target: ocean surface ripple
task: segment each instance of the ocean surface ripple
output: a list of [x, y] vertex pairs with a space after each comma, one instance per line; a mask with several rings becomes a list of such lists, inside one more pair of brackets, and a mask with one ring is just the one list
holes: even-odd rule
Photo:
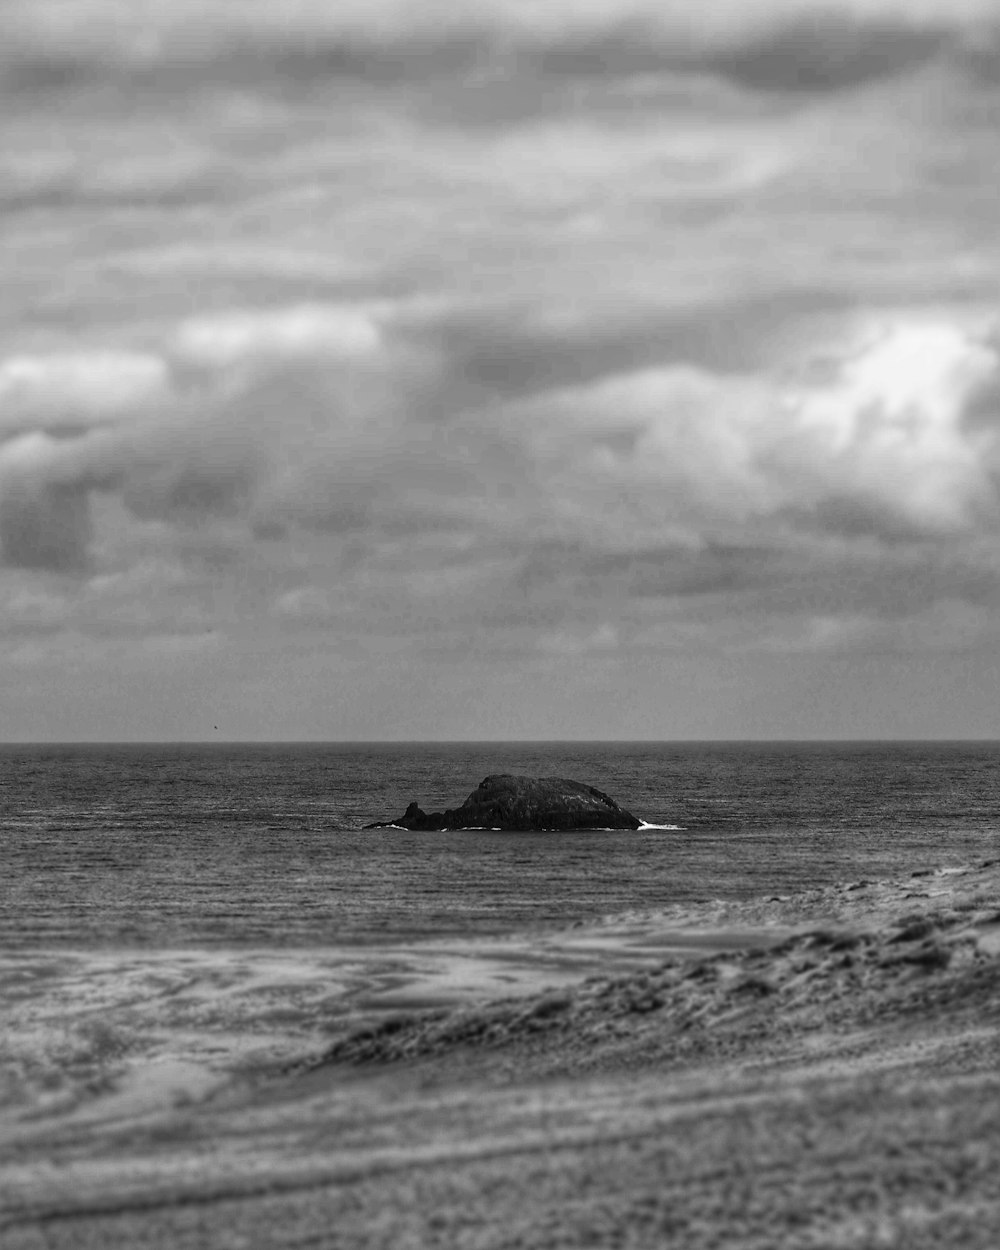
[[[8, 950], [34, 946], [298, 946], [506, 932], [529, 925], [550, 926], [699, 899], [780, 895], [842, 880], [896, 876], [927, 866], [965, 863], [992, 854], [1000, 845], [1000, 747], [996, 744], [524, 744], [0, 746], [0, 940]], [[597, 831], [569, 834], [364, 832], [363, 825], [402, 810], [412, 798], [429, 810], [456, 804], [490, 772], [562, 775], [595, 784], [648, 823], [635, 833]]]

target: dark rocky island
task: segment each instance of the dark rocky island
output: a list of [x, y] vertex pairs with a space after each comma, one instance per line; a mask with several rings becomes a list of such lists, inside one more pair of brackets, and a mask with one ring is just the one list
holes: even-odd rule
[[399, 827], [416, 831], [479, 829], [496, 829], [514, 831], [563, 831], [587, 829], [637, 830], [643, 823], [598, 789], [576, 781], [552, 777], [537, 778], [505, 774], [486, 777], [459, 807], [442, 812], [426, 813], [413, 801], [403, 816], [391, 821], [377, 822], [367, 828]]

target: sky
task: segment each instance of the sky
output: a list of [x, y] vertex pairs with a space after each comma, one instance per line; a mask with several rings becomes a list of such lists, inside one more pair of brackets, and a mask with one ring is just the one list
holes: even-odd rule
[[3, 0], [0, 28], [0, 741], [1000, 737], [1000, 2], [996, 0], [419, 0]]

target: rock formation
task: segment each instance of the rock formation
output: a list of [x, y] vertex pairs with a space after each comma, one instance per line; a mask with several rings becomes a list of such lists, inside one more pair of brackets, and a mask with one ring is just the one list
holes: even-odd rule
[[559, 831], [589, 829], [638, 829], [642, 822], [596, 788], [572, 780], [550, 777], [537, 778], [505, 774], [486, 777], [459, 808], [427, 814], [413, 801], [401, 818], [386, 822], [379, 822], [367, 828], [399, 827], [419, 831], [490, 829], [529, 831]]

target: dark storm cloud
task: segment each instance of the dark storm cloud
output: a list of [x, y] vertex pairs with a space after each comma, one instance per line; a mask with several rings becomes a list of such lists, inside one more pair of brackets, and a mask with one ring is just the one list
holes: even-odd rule
[[867, 531], [865, 544], [829, 540], [823, 545], [781, 542], [773, 531], [766, 542], [753, 544], [708, 540], [699, 547], [676, 545], [635, 552], [592, 552], [575, 545], [542, 542], [520, 563], [515, 582], [528, 598], [545, 600], [549, 588], [561, 582], [592, 602], [614, 598], [623, 601], [668, 601], [737, 596], [749, 608], [768, 608], [777, 613], [815, 612], [864, 611], [885, 619], [907, 616], [938, 597], [991, 608], [1000, 604], [996, 555], [987, 548], [971, 551], [961, 542], [944, 543], [911, 537], [907, 543], [887, 542]]
[[609, 375], [626, 373], [657, 365], [694, 364], [710, 370], [741, 373], [760, 367], [772, 351], [775, 339], [787, 328], [850, 310], [854, 299], [833, 291], [796, 289], [791, 286], [752, 296], [674, 309], [654, 306], [640, 310], [554, 324], [529, 307], [478, 311], [475, 305], [403, 327], [416, 342], [441, 353], [458, 385], [465, 384], [472, 390], [514, 398], [561, 387], [582, 385]]
[[[975, 436], [985, 437], [996, 436], [1000, 431], [1000, 371], [990, 377], [974, 392], [962, 414], [963, 426]], [[1000, 462], [993, 467], [1000, 473]]]
[[254, 441], [218, 415], [211, 421], [200, 420], [190, 401], [171, 391], [167, 363], [152, 355], [100, 353], [13, 358], [0, 373], [0, 564], [81, 574], [91, 571], [90, 550], [94, 534], [91, 513], [94, 493], [116, 496], [139, 520], [164, 519], [176, 525], [192, 525], [213, 517], [233, 515], [247, 498], [255, 470]]
[[136, 516], [142, 518], [167, 518], [188, 524], [194, 524], [209, 517], [238, 515], [243, 512], [250, 494], [254, 476], [251, 467], [228, 464], [213, 465], [204, 463], [195, 454], [187, 458], [153, 465], [148, 469], [141, 465], [129, 473], [122, 492], [123, 502]]
[[[794, 506], [779, 511], [780, 518], [797, 532], [830, 535], [849, 540], [873, 538], [886, 545], [909, 545], [940, 533], [940, 525], [935, 518], [928, 519], [911, 512], [903, 512], [888, 501], [874, 493], [852, 494], [835, 490], [806, 508]], [[982, 502], [983, 518], [990, 527], [1000, 520], [1000, 492], [995, 488]]]
[[782, 549], [769, 546], [736, 545], [710, 540], [698, 546], [676, 544], [652, 549], [618, 552], [601, 552], [574, 545], [550, 542], [540, 543], [522, 562], [514, 582], [527, 600], [537, 605], [554, 597], [558, 601], [569, 589], [574, 597], [596, 604], [610, 599], [622, 604], [660, 600], [682, 600], [711, 595], [744, 594], [786, 581], [790, 572], [789, 560]]
[[[360, 90], [365, 96], [420, 87], [415, 103], [435, 109], [435, 92], [460, 84], [468, 90], [469, 119], [482, 118], [491, 101], [499, 120], [516, 120], [518, 91], [525, 112], [564, 108], [577, 87], [632, 81], [649, 88], [655, 80], [712, 75], [753, 91], [823, 95], [894, 77], [957, 45], [964, 48], [962, 15], [908, 15], [905, 5], [887, 13], [845, 10], [839, 5], [722, 6], [699, 27], [698, 17], [647, 4], [619, 4], [589, 14], [566, 7], [563, 19], [528, 21], [516, 6], [473, 5], [466, 11], [399, 12], [399, 6], [372, 4], [369, 16], [302, 6], [284, 22], [262, 20], [257, 6], [216, 14], [165, 17], [147, 29], [111, 7], [103, 41], [81, 26], [33, 23], [24, 4], [6, 39], [5, 91], [31, 97], [113, 88], [130, 95], [196, 91], [206, 84], [293, 97], [338, 84]], [[994, 63], [979, 36], [965, 59], [979, 73]]]
[[170, 185], [103, 185], [82, 173], [77, 177], [60, 178], [34, 185], [29, 182], [19, 185], [14, 179], [0, 180], [0, 215], [20, 213], [107, 210], [153, 210], [190, 209], [200, 204], [206, 205], [234, 198], [240, 188], [221, 179], [181, 178]]
[[710, 541], [701, 549], [669, 548], [636, 553], [591, 555], [581, 563], [581, 576], [602, 580], [619, 580], [630, 596], [638, 599], [686, 597], [698, 595], [741, 592], [751, 588], [758, 589], [788, 578], [788, 559], [783, 551], [765, 547], [740, 546]]
[[16, 568], [76, 572], [86, 568], [87, 546], [91, 531], [87, 492], [85, 488], [75, 485], [44, 484], [34, 488], [7, 489], [0, 497], [0, 550], [4, 562]]
[[809, 95], [847, 90], [894, 76], [920, 66], [952, 44], [954, 37], [948, 26], [918, 25], [900, 21], [862, 20], [830, 10], [811, 17], [802, 17], [763, 33], [706, 61], [707, 65], [736, 83], [757, 90]]
[[19, 58], [5, 77], [5, 89], [14, 97], [36, 98], [99, 91], [154, 98], [176, 93], [238, 89], [293, 98], [337, 83], [375, 93], [410, 83], [461, 78], [474, 70], [484, 50], [474, 39], [412, 36], [381, 42], [374, 38], [324, 38], [305, 31], [300, 37], [293, 28], [260, 38], [234, 36], [172, 42], [161, 54], [137, 59], [113, 46], [73, 48]]

